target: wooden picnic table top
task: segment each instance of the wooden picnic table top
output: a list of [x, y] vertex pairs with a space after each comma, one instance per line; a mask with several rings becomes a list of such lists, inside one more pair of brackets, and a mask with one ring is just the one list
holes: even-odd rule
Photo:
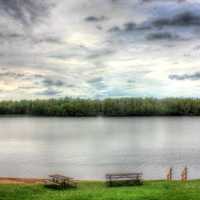
[[57, 180], [71, 180], [74, 178], [64, 176], [59, 174], [51, 174], [53, 175], [49, 175], [49, 177]]

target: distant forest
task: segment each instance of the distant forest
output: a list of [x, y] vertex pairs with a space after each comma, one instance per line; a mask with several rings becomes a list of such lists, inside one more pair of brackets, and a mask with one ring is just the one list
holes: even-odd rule
[[8, 101], [0, 101], [0, 115], [21, 115], [44, 116], [71, 116], [75, 117], [88, 116], [200, 116], [200, 99], [196, 99], [170, 98], [163, 99], [143, 98], [126, 98], [114, 99], [96, 100], [76, 99], [67, 98], [63, 99], [37, 100]]

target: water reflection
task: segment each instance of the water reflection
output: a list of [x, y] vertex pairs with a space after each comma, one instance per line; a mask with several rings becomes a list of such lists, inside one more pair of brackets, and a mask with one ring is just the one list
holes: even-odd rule
[[0, 119], [0, 176], [37, 177], [44, 177], [51, 173], [62, 173], [82, 179], [99, 179], [104, 178], [104, 174], [110, 172], [131, 172], [136, 171], [143, 172], [145, 178], [152, 179], [156, 179], [163, 178], [166, 167], [175, 167], [175, 177], [178, 178], [180, 169], [186, 165], [189, 167], [189, 174], [190, 178], [200, 178], [200, 160], [199, 162], [200, 148], [199, 144], [200, 140], [198, 132], [200, 128], [200, 117], [167, 117], [113, 118], [53, 118], [15, 117], [5, 117]]

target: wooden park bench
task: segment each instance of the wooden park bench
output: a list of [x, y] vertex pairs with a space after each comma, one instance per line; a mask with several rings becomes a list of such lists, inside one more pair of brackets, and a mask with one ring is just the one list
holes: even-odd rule
[[56, 174], [52, 174], [54, 175], [49, 175], [49, 177], [50, 178], [46, 179], [45, 184], [46, 187], [60, 189], [73, 188], [77, 187], [77, 185], [73, 178], [67, 177], [62, 175]]
[[114, 174], [106, 174], [106, 182], [108, 186], [131, 185], [139, 185], [143, 184], [142, 177], [142, 173], [116, 173]]

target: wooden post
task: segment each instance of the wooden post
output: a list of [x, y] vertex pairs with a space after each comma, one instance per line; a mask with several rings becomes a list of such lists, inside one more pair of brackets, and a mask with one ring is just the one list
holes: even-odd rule
[[186, 166], [182, 171], [181, 174], [181, 180], [183, 181], [187, 181], [188, 177], [188, 170]]
[[166, 174], [166, 178], [169, 182], [170, 181], [172, 180], [173, 170], [172, 168], [169, 168]]

